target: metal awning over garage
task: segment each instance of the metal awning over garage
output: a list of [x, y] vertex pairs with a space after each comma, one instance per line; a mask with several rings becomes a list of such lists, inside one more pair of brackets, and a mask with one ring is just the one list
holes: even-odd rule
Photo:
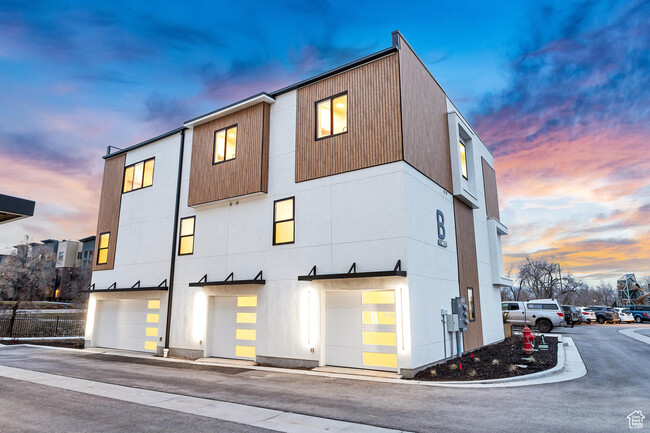
[[35, 206], [35, 202], [33, 201], [16, 197], [0, 194], [0, 224], [6, 223], [12, 221], [33, 216]]
[[393, 270], [383, 271], [361, 272], [357, 272], [356, 267], [356, 262], [352, 264], [352, 265], [347, 273], [327, 274], [317, 274], [316, 267], [314, 265], [308, 275], [297, 276], [299, 281], [331, 280], [341, 279], [360, 278], [392, 277], [396, 276], [399, 277], [406, 277], [408, 272], [401, 270], [401, 260], [398, 260]]

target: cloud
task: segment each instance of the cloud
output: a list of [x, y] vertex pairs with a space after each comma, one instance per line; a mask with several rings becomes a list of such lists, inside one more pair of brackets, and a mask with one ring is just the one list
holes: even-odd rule
[[610, 10], [604, 13], [602, 3], [584, 2], [563, 15], [552, 8], [542, 9], [540, 13], [548, 24], [532, 35], [511, 62], [512, 80], [503, 92], [485, 97], [479, 111], [473, 115], [475, 127], [494, 152], [504, 221], [511, 224], [510, 236], [504, 242], [505, 261], [512, 265], [528, 255], [558, 257], [574, 271], [590, 278], [608, 278], [617, 273], [629, 272], [648, 273], [650, 269], [650, 247], [641, 241], [650, 236], [650, 195], [647, 187], [650, 183], [650, 156], [644, 151], [650, 131], [650, 47], [650, 1], [635, 1], [623, 6], [608, 3]]

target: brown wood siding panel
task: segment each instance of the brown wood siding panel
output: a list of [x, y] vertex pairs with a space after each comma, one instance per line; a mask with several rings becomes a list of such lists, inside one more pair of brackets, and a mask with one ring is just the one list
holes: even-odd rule
[[262, 147], [261, 170], [261, 190], [266, 193], [268, 193], [268, 181], [269, 159], [269, 142], [270, 120], [270, 104], [264, 104], [263, 121], [263, 140]]
[[452, 192], [452, 183], [451, 162], [446, 100], [446, 95], [440, 87], [407, 44], [402, 41], [399, 53], [403, 129], [404, 160], [449, 192]]
[[[268, 149], [268, 132], [265, 139], [265, 128], [264, 119], [268, 109], [268, 104], [261, 103], [229, 115], [195, 127], [193, 137], [188, 200], [188, 206], [192, 206], [240, 196], [262, 191], [269, 180], [263, 177], [268, 177], [268, 150], [264, 151], [265, 141]], [[218, 130], [237, 124], [237, 145], [235, 159], [213, 165], [214, 132]], [[266, 158], [266, 171], [264, 167], [264, 158]]]
[[486, 210], [487, 216], [499, 220], [499, 209], [496, 176], [495, 171], [483, 157], [482, 160], [484, 191], [486, 206]]
[[[105, 165], [101, 192], [95, 245], [93, 261], [93, 271], [109, 270], [114, 268], [115, 254], [118, 235], [119, 217], [120, 213], [122, 189], [126, 155], [123, 154], [112, 158], [105, 160]], [[108, 259], [106, 264], [101, 265], [97, 265], [99, 242], [100, 233], [110, 232], [109, 241]]]
[[473, 210], [458, 199], [454, 197], [454, 209], [456, 236], [459, 277], [459, 288], [460, 296], [467, 300], [467, 287], [473, 288], [474, 296], [475, 321], [471, 321], [468, 325], [467, 331], [463, 334], [464, 342], [464, 350], [467, 351], [483, 346], [483, 339], [481, 319], [481, 311], [477, 256], [473, 214]]
[[[296, 161], [296, 182], [304, 181], [402, 160], [401, 137], [401, 123], [398, 66], [397, 53], [388, 56], [297, 90]], [[348, 133], [319, 140], [315, 140], [315, 102], [346, 91], [348, 92]]]

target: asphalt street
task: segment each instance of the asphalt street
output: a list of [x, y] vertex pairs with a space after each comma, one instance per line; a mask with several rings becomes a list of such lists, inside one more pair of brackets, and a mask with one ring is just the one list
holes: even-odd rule
[[[0, 365], [144, 389], [217, 400], [396, 429], [423, 432], [548, 432], [605, 432], [628, 431], [627, 415], [636, 410], [650, 414], [648, 391], [650, 372], [650, 346], [619, 333], [617, 329], [643, 326], [650, 331], [650, 325], [585, 325], [558, 330], [574, 339], [588, 370], [587, 376], [567, 382], [514, 388], [459, 389], [362, 381], [237, 368], [201, 366], [157, 360], [134, 359], [102, 354], [81, 354], [76, 352], [24, 346], [0, 347]], [[83, 432], [170, 431], [265, 431], [247, 426], [99, 397], [95, 397], [0, 377], [0, 432], [19, 431]]]

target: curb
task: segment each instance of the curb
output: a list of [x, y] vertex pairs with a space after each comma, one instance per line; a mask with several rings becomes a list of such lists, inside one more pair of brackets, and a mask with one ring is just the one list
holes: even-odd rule
[[635, 328], [623, 329], [619, 329], [618, 332], [629, 337], [637, 340], [644, 343], [649, 344], [650, 344], [650, 337], [643, 335], [637, 334], [636, 331], [648, 329], [649, 328], [643, 327], [645, 328]]

